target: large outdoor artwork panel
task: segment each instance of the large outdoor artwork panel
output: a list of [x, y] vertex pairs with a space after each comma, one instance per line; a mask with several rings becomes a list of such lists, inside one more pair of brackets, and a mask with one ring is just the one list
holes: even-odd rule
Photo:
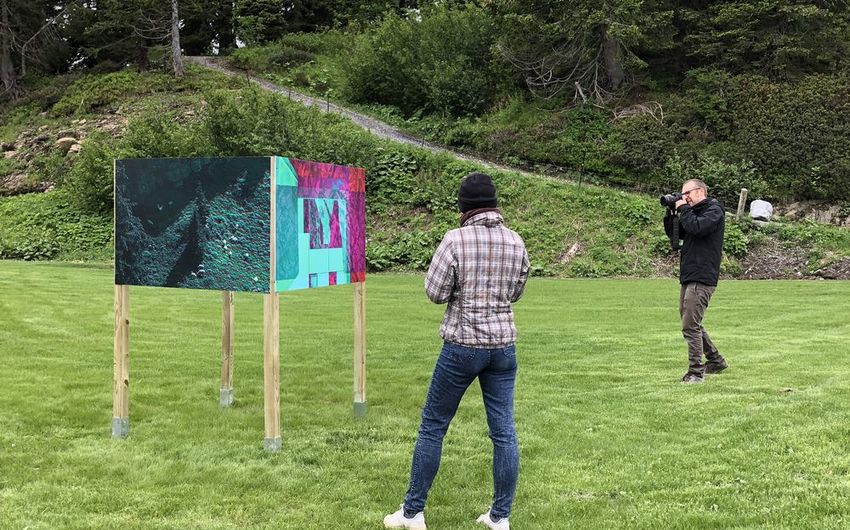
[[[230, 157], [220, 158], [124, 159], [115, 162], [115, 284], [269, 293], [273, 279], [277, 292], [345, 284], [365, 281], [365, 173], [363, 169], [280, 157]], [[271, 259], [272, 242], [276, 260]]]
[[124, 159], [115, 162], [115, 280], [117, 284], [256, 292], [268, 292], [270, 279], [270, 191], [271, 157], [229, 157], [212, 158]]

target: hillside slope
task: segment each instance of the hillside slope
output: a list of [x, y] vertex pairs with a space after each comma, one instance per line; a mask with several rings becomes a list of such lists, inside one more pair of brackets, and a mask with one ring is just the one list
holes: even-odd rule
[[[459, 179], [479, 164], [376, 138], [341, 116], [325, 114], [222, 74], [194, 67], [183, 81], [160, 74], [124, 72], [56, 79], [19, 105], [3, 110], [4, 125], [0, 131], [0, 142], [15, 146], [0, 172], [0, 179], [44, 183], [41, 188], [57, 187], [46, 194], [28, 194], [0, 199], [0, 257], [31, 259], [108, 259], [111, 254], [111, 160], [116, 157], [282, 155], [361, 166], [367, 168], [368, 264], [370, 270], [423, 270], [443, 233], [458, 223], [454, 197]], [[666, 251], [667, 243], [661, 227], [662, 209], [653, 197], [509, 171], [487, 169], [494, 174], [507, 222], [527, 241], [535, 274], [575, 277], [626, 276], [642, 277], [675, 274], [676, 259]], [[850, 232], [814, 223], [777, 223], [760, 230], [747, 223], [729, 225], [723, 270], [729, 277], [850, 277]], [[61, 142], [68, 135], [80, 142]]]

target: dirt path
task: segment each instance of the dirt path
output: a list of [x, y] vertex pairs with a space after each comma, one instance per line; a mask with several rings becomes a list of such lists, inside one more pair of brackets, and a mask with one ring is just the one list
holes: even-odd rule
[[518, 168], [497, 163], [484, 159], [464, 154], [412, 136], [397, 129], [381, 121], [334, 104], [296, 91], [289, 87], [284, 87], [223, 64], [221, 60], [215, 57], [199, 56], [185, 56], [184, 61], [219, 71], [231, 76], [245, 77], [260, 86], [267, 90], [284, 95], [307, 106], [315, 107], [322, 112], [328, 112], [342, 115], [377, 137], [426, 149], [432, 152], [446, 154], [454, 158], [497, 170], [511, 171], [553, 180], [566, 181], [566, 179], [531, 173]]

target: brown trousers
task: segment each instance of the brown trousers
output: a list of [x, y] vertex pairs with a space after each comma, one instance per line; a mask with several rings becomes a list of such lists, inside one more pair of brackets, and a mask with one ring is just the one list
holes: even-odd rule
[[688, 346], [689, 364], [688, 373], [703, 375], [705, 371], [705, 365], [701, 362], [704, 354], [708, 362], [718, 362], [723, 359], [702, 325], [702, 321], [715, 287], [696, 282], [691, 282], [681, 286], [680, 299], [680, 314], [682, 325], [682, 332]]

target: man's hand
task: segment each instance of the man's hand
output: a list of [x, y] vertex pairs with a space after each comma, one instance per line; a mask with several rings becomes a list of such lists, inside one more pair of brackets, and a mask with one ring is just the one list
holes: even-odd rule
[[683, 205], [688, 204], [688, 203], [684, 198], [679, 200], [675, 203], [675, 208], [677, 209]]

